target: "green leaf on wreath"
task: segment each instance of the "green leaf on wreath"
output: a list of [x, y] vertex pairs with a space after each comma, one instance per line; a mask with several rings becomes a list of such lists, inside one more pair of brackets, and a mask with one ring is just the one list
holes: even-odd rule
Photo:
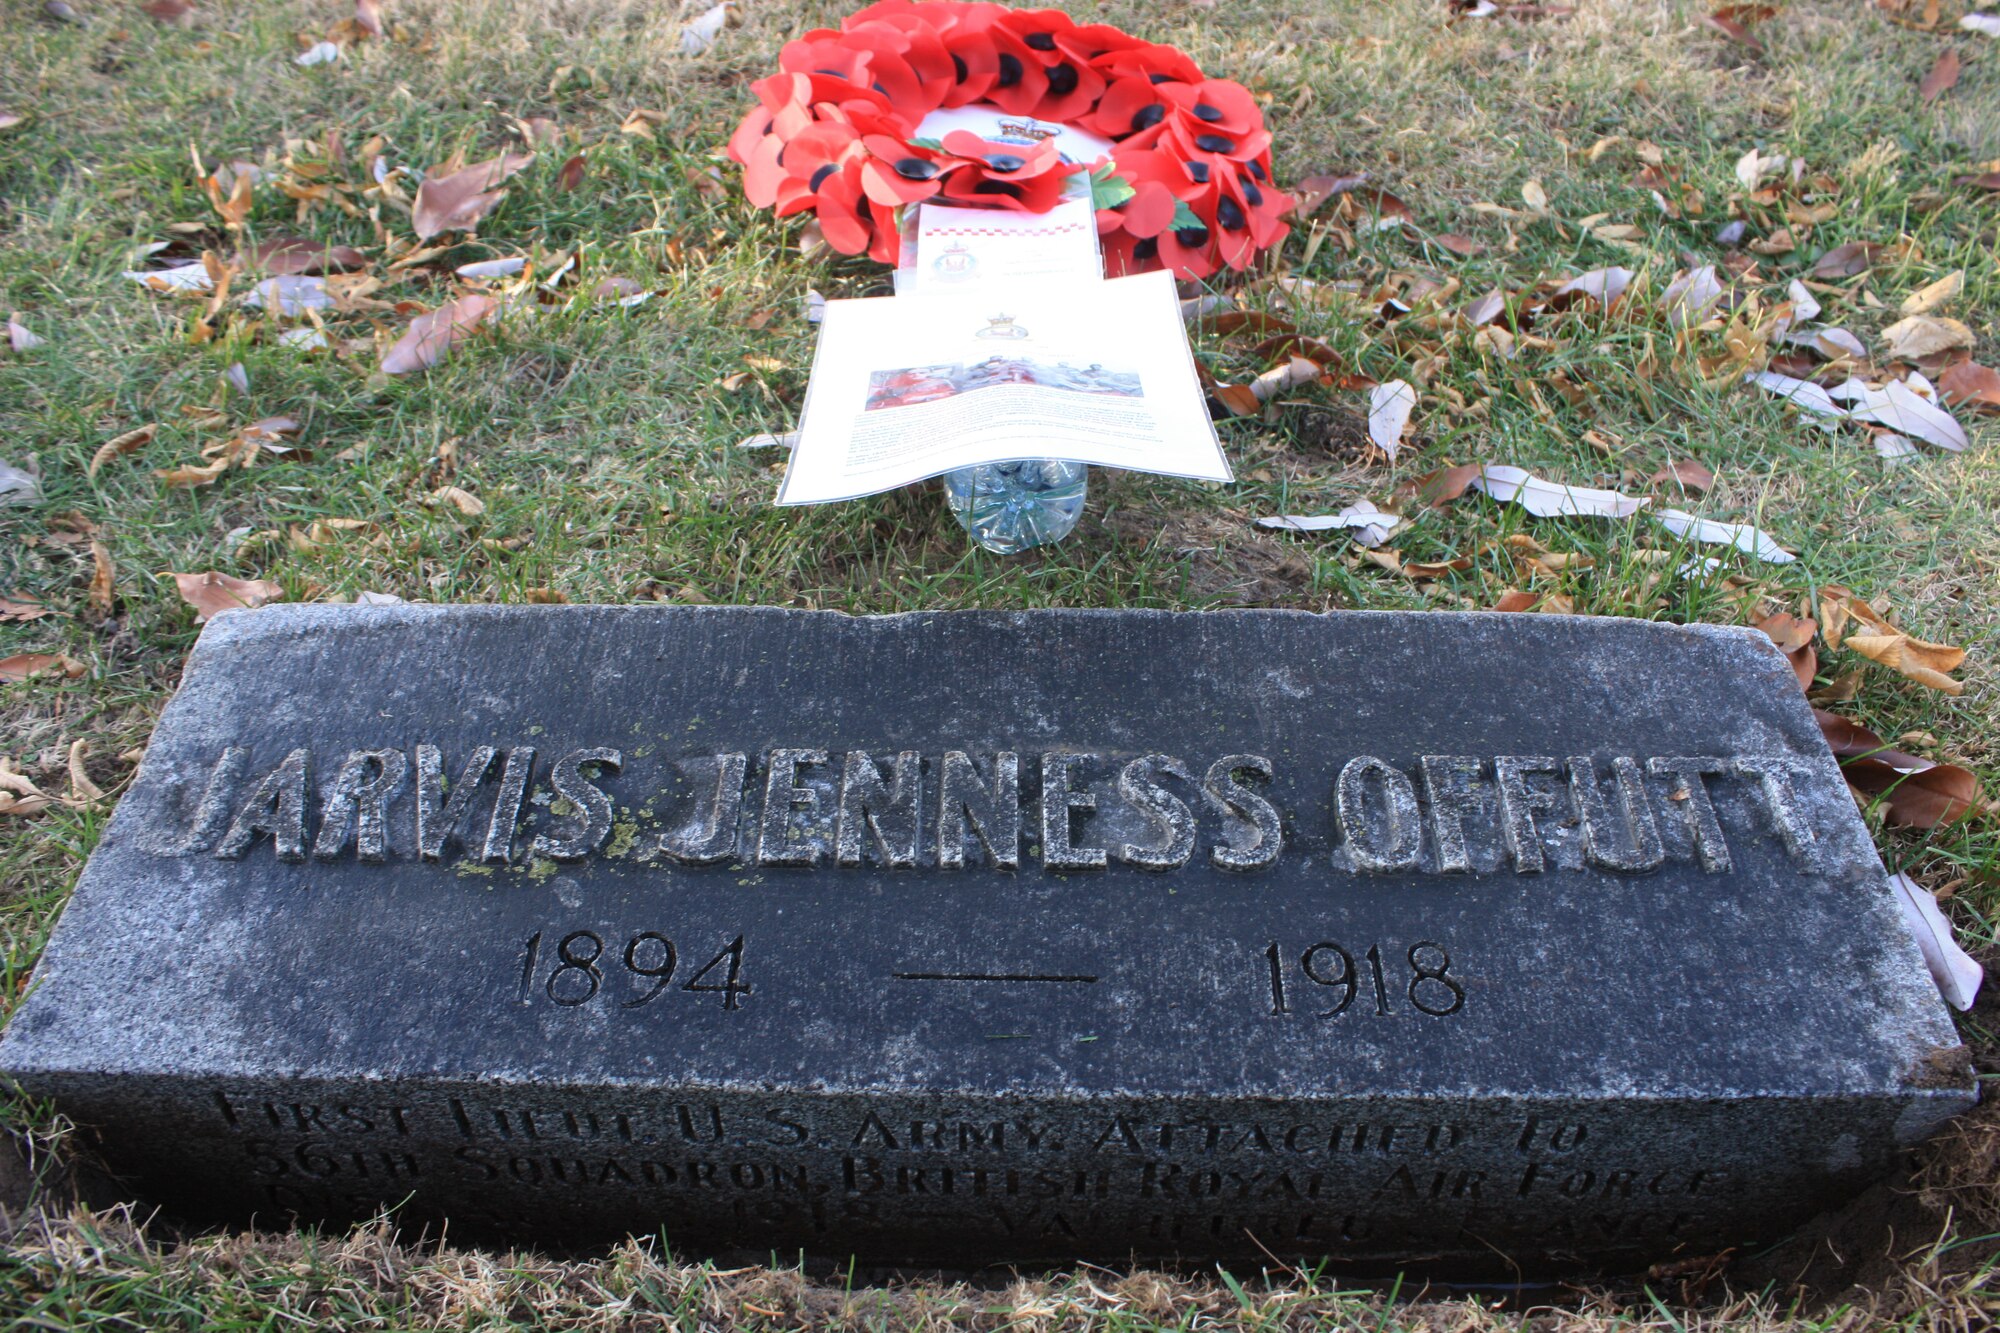
[[911, 147], [940, 152], [944, 151], [942, 140], [934, 138], [912, 138], [906, 141]]
[[1093, 208], [1098, 209], [1116, 208], [1135, 196], [1136, 190], [1107, 164], [1089, 175]]
[[1170, 230], [1205, 229], [1207, 225], [1190, 207], [1185, 200], [1177, 200], [1176, 209]]

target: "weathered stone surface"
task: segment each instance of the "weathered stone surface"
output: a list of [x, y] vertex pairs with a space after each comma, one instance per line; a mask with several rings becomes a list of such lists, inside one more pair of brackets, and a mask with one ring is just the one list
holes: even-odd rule
[[1364, 1265], [1633, 1264], [1768, 1237], [1866, 1183], [1972, 1096], [1954, 1033], [1884, 884], [1882, 868], [1782, 656], [1750, 632], [1547, 616], [1129, 612], [947, 613], [878, 618], [723, 608], [274, 607], [211, 624], [0, 1048], [0, 1067], [89, 1126], [138, 1191], [192, 1215], [351, 1217], [399, 1201], [403, 1219], [554, 1241], [660, 1228], [684, 1248], [743, 1244], [949, 1263], [1132, 1254], [1331, 1254]]

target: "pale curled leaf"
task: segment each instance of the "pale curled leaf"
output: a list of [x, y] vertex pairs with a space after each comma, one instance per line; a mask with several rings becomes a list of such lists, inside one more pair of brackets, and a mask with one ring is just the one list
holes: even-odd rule
[[181, 598], [197, 612], [196, 623], [202, 624], [223, 611], [241, 608], [253, 609], [284, 598], [283, 586], [270, 580], [244, 579], [214, 571], [194, 573], [170, 572]]
[[9, 317], [7, 324], [8, 341], [12, 351], [17, 354], [26, 352], [45, 343], [45, 339], [33, 333], [22, 323], [18, 314], [14, 314]]
[[1749, 382], [1788, 401], [1801, 409], [1821, 415], [1844, 418], [1848, 413], [1833, 400], [1827, 390], [1812, 382], [1771, 372], [1757, 372], [1747, 376]]
[[1588, 272], [1566, 282], [1556, 289], [1554, 296], [1579, 295], [1595, 300], [1606, 309], [1613, 307], [1626, 291], [1635, 275], [1633, 270], [1621, 267], [1609, 267]]
[[1947, 674], [1963, 663], [1964, 650], [1954, 647], [1916, 639], [1899, 630], [1887, 632], [1845, 635], [1844, 646], [1925, 686], [1950, 695], [1962, 694], [1963, 684]]
[[711, 47], [727, 22], [728, 0], [712, 6], [683, 27], [680, 37], [681, 51], [687, 55], [698, 55]]
[[1902, 381], [1891, 380], [1878, 391], [1852, 380], [1840, 388], [1858, 387], [1860, 405], [1849, 411], [1851, 420], [1884, 426], [1896, 433], [1917, 438], [1953, 452], [1963, 451], [1969, 442], [1964, 430], [1949, 414]]
[[1629, 518], [1650, 504], [1650, 499], [1630, 497], [1616, 491], [1563, 485], [1545, 480], [1519, 467], [1493, 464], [1481, 468], [1478, 476], [1469, 482], [1469, 488], [1481, 490], [1498, 501], [1516, 503], [1538, 517], [1565, 516], [1591, 516], [1611, 518]]
[[1318, 365], [1303, 358], [1293, 357], [1285, 364], [1264, 372], [1249, 384], [1250, 391], [1260, 401], [1266, 401], [1278, 394], [1299, 386], [1315, 382], [1322, 373]]
[[1943, 998], [1962, 1012], [1972, 1008], [1983, 979], [1983, 968], [1957, 944], [1951, 925], [1937, 904], [1935, 897], [1902, 872], [1890, 876], [1890, 883], [1903, 913], [1904, 919]]
[[476, 517], [485, 513], [486, 505], [477, 496], [455, 485], [445, 485], [432, 492], [429, 499], [434, 503], [441, 502], [449, 503], [462, 514], [468, 517]]
[[294, 58], [294, 63], [300, 66], [308, 67], [332, 63], [340, 59], [340, 48], [330, 41], [319, 41]]
[[1381, 448], [1393, 463], [1402, 445], [1417, 398], [1416, 390], [1405, 381], [1395, 380], [1376, 385], [1370, 392], [1368, 431], [1371, 441]]
[[1965, 280], [1965, 270], [1958, 269], [1912, 293], [1900, 303], [1899, 313], [1905, 316], [1927, 314], [1953, 299], [1962, 292]]
[[429, 368], [443, 359], [455, 343], [468, 336], [495, 313], [495, 303], [488, 297], [475, 294], [461, 297], [413, 320], [405, 334], [384, 355], [380, 369], [388, 375], [401, 375]]
[[1676, 535], [1707, 544], [1726, 544], [1769, 563], [1790, 563], [1797, 558], [1767, 534], [1751, 525], [1729, 523], [1706, 519], [1675, 509], [1664, 509], [1656, 512], [1655, 517], [1660, 524]]
[[31, 507], [43, 503], [44, 495], [39, 475], [32, 471], [0, 461], [0, 507], [20, 506]]
[[1885, 328], [1881, 337], [1891, 356], [1899, 360], [1918, 361], [1941, 352], [1972, 347], [1975, 335], [1967, 325], [1958, 320], [1921, 314], [1908, 316]]
[[1363, 499], [1332, 515], [1303, 516], [1287, 515], [1260, 518], [1256, 520], [1258, 526], [1270, 529], [1307, 533], [1339, 529], [1351, 532], [1356, 542], [1365, 547], [1380, 547], [1405, 521], [1400, 516], [1380, 510], [1372, 502]]
[[2000, 37], [2000, 14], [1976, 13], [1968, 13], [1960, 18], [1959, 25], [1961, 29], [1989, 36]]
[[157, 292], [192, 292], [213, 290], [213, 280], [206, 265], [199, 261], [163, 269], [146, 271], [124, 271], [123, 276]]
[[285, 316], [298, 316], [310, 311], [327, 310], [336, 304], [324, 277], [310, 276], [280, 275], [261, 280], [245, 295], [244, 304], [249, 307], [271, 309]]
[[1685, 328], [1701, 323], [1723, 298], [1724, 290], [1714, 265], [1704, 265], [1684, 271], [1675, 277], [1661, 297], [1660, 306], [1672, 327]]

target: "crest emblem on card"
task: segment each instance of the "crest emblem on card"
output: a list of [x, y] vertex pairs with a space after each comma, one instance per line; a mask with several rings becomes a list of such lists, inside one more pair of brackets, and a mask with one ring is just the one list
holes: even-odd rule
[[1059, 130], [1038, 124], [1033, 118], [1002, 119], [999, 124], [999, 136], [1001, 142], [1013, 142], [1038, 143], [1056, 136]]
[[956, 281], [972, 276], [977, 267], [976, 257], [961, 243], [955, 242], [933, 261], [933, 269], [940, 279]]
[[988, 327], [979, 330], [975, 336], [982, 338], [1011, 339], [1025, 338], [1029, 336], [1029, 330], [1015, 322], [1012, 316], [1004, 314], [988, 318]]

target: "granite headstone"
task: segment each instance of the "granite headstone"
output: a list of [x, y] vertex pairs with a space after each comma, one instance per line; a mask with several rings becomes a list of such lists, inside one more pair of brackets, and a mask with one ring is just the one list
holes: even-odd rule
[[1974, 1095], [1964, 1053], [1885, 884], [1882, 865], [1782, 655], [1751, 631], [1540, 615], [1068, 611], [850, 616], [774, 608], [319, 606], [226, 613], [208, 627], [0, 1045], [0, 1069], [83, 1124], [131, 1189], [190, 1218], [351, 1219], [392, 1204], [403, 1223], [558, 1243], [661, 1230], [679, 1247], [749, 1246], [946, 1264], [1147, 1256], [1330, 1256], [1351, 1266], [1523, 1271], [1639, 1264], [1764, 1240], [1862, 1188]]

